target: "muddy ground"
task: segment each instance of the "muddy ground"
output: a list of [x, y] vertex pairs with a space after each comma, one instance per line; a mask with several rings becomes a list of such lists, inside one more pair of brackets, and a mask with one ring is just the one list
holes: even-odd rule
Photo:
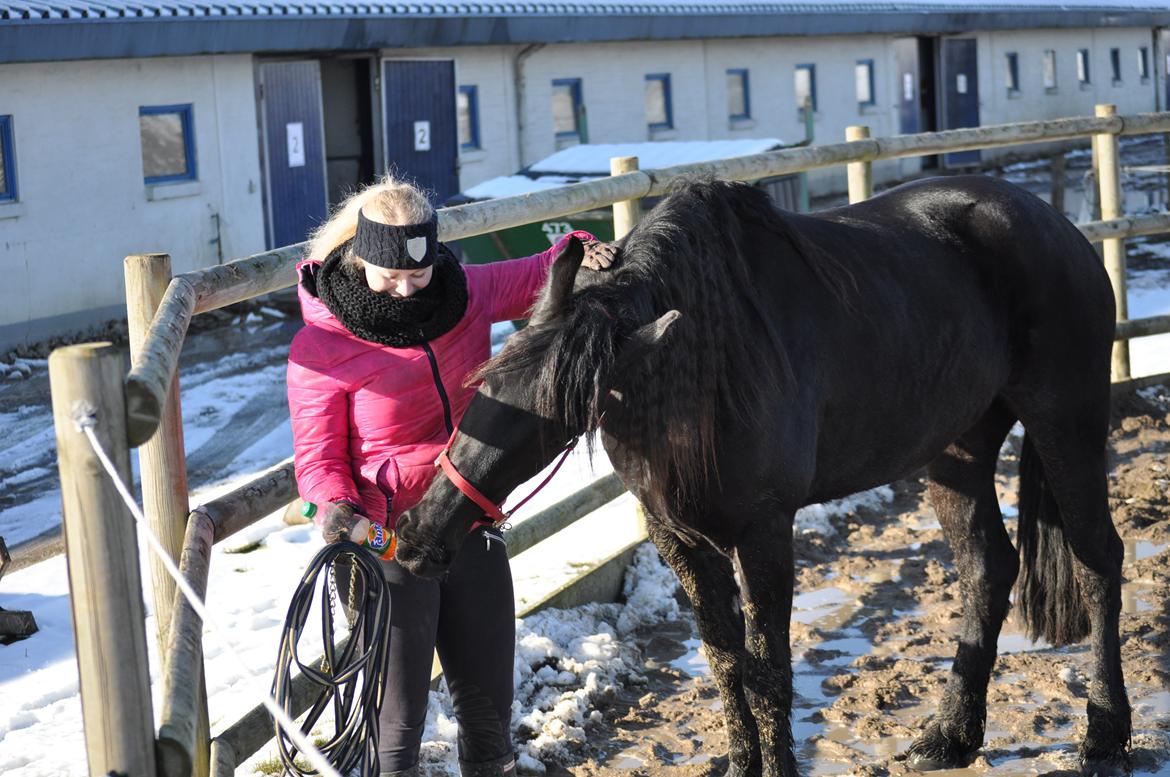
[[[936, 708], [948, 673], [958, 627], [958, 580], [949, 549], [926, 498], [925, 479], [918, 477], [894, 483], [894, 498], [885, 509], [867, 508], [832, 519], [837, 536], [803, 535], [797, 541], [798, 574], [793, 629], [795, 696], [793, 723], [802, 774], [898, 775], [908, 773], [903, 753]], [[1133, 710], [1132, 758], [1136, 774], [1170, 774], [1170, 493], [1170, 389], [1155, 388], [1121, 402], [1110, 436], [1110, 493], [1113, 516], [1126, 548], [1121, 633], [1124, 667]], [[697, 635], [689, 612], [685, 619], [641, 636], [647, 684], [626, 689], [616, 698], [573, 762], [550, 773], [583, 777], [622, 771], [630, 775], [722, 775], [727, 747], [717, 689], [693, 651]], [[1076, 746], [1085, 731], [1085, 695], [1090, 663], [1087, 644], [1057, 649], [1030, 642], [1009, 615], [990, 687], [985, 747], [970, 768], [936, 773], [940, 775], [1069, 775], [1077, 773]], [[1011, 436], [1003, 448], [998, 485], [1005, 521], [1014, 539], [1018, 436]]]

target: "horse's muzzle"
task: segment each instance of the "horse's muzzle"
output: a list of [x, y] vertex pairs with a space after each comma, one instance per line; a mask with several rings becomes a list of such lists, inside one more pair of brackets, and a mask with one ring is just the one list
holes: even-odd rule
[[410, 573], [423, 579], [437, 578], [446, 573], [451, 564], [453, 554], [444, 547], [429, 547], [425, 544], [417, 545], [404, 540], [400, 536], [398, 545], [395, 553], [395, 560]]

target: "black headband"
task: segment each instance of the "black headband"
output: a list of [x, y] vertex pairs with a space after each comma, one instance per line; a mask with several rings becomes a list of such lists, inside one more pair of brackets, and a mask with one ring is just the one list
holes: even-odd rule
[[412, 269], [423, 268], [433, 265], [437, 251], [437, 218], [434, 214], [427, 222], [398, 226], [385, 224], [369, 220], [359, 209], [357, 228], [353, 243], [353, 250], [357, 257], [368, 263], [387, 269]]

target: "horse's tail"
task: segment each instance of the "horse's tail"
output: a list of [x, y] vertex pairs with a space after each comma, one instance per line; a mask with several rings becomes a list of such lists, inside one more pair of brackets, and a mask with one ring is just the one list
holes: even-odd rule
[[1016, 605], [1029, 637], [1034, 640], [1041, 637], [1055, 647], [1080, 641], [1091, 631], [1088, 617], [1074, 569], [1074, 557], [1065, 535], [1064, 526], [1054, 497], [1047, 482], [1041, 461], [1030, 439], [1025, 434], [1019, 468], [1019, 500], [1018, 541], [1021, 563], [1017, 586]]

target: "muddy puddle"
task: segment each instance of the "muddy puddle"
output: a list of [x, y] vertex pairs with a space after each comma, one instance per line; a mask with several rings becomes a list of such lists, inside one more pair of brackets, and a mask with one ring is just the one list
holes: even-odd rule
[[[797, 536], [797, 584], [792, 621], [794, 689], [793, 729], [802, 775], [908, 775], [903, 753], [934, 713], [951, 665], [958, 626], [958, 584], [949, 549], [926, 498], [924, 480], [917, 478], [895, 483], [893, 500], [829, 518], [837, 534]], [[1126, 403], [1111, 435], [1110, 505], [1125, 547], [1121, 635], [1124, 667], [1133, 711], [1132, 755], [1135, 775], [1170, 775], [1170, 513], [1170, 391], [1159, 389]], [[728, 766], [720, 700], [689, 616], [642, 636], [646, 683], [620, 692], [571, 763], [549, 769], [553, 775], [722, 775]], [[1091, 664], [1087, 643], [1057, 649], [1028, 639], [1010, 615], [999, 638], [999, 655], [989, 689], [985, 746], [970, 767], [933, 773], [939, 777], [1005, 777], [1078, 774], [1076, 749], [1085, 731], [1085, 700]], [[1015, 537], [1015, 456], [1020, 440], [1014, 436], [1005, 447], [998, 484], [1005, 525]]]

